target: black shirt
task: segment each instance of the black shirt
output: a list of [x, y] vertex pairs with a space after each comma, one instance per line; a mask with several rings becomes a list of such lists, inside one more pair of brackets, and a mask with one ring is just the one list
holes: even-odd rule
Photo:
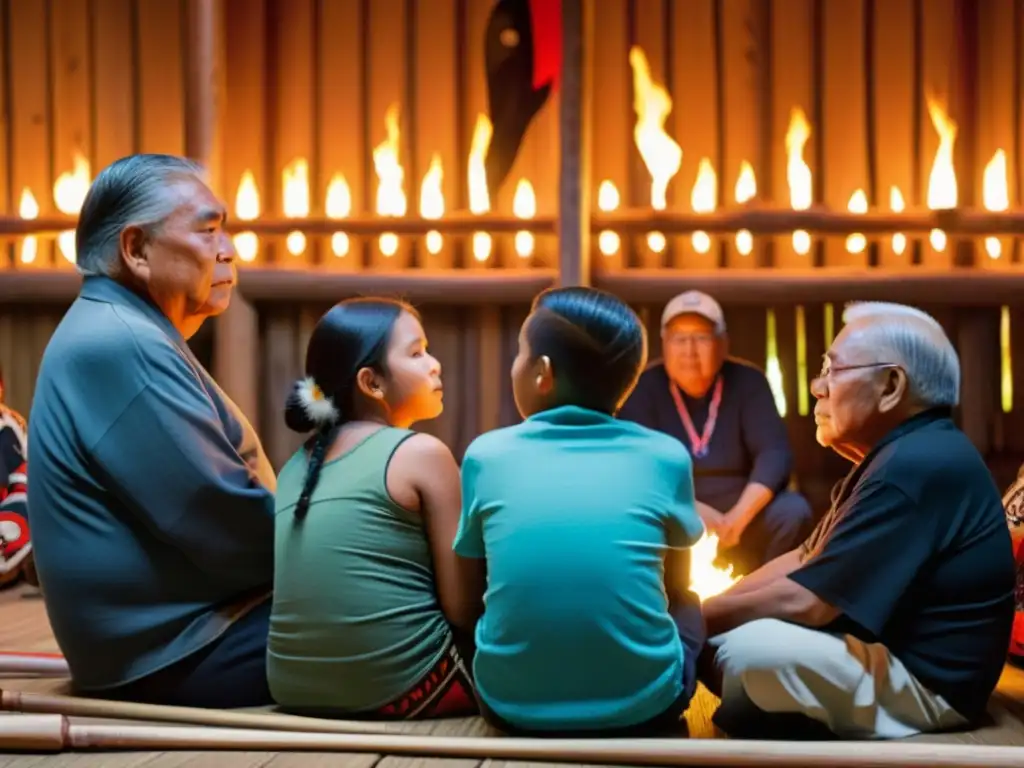
[[[732, 358], [725, 360], [720, 372], [723, 382], [722, 400], [707, 457], [692, 457], [696, 499], [726, 513], [738, 499], [749, 482], [757, 482], [777, 492], [785, 488], [792, 468], [792, 456], [786, 427], [778, 411], [766, 376], [760, 369], [745, 361]], [[662, 361], [651, 364], [641, 376], [635, 389], [619, 413], [619, 417], [665, 433], [679, 439], [692, 454], [693, 447], [684, 427], [670, 390], [670, 381]], [[693, 398], [680, 392], [697, 433], [702, 434], [708, 419], [712, 396], [710, 392], [702, 398]]]
[[804, 545], [805, 564], [789, 577], [844, 614], [829, 630], [849, 632], [868, 642], [881, 642], [923, 684], [971, 721], [981, 715], [1003, 669], [1014, 615], [1015, 563], [999, 492], [979, 452], [951, 420], [948, 409], [934, 409], [909, 419], [883, 439], [837, 488], [831, 510]]

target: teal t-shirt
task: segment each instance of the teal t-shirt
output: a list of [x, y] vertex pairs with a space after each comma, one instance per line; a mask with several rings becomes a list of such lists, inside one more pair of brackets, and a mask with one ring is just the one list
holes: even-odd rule
[[463, 511], [453, 548], [461, 557], [486, 558], [488, 577], [484, 614], [476, 628], [477, 651], [473, 667], [479, 695], [496, 714], [515, 726], [537, 730], [605, 729], [637, 725], [665, 711], [683, 691], [683, 647], [669, 609], [663, 573], [666, 547], [689, 547], [704, 533], [695, 509], [691, 459], [679, 440], [632, 423], [578, 407], [562, 407], [531, 416], [521, 424], [481, 435], [468, 448], [462, 465]]

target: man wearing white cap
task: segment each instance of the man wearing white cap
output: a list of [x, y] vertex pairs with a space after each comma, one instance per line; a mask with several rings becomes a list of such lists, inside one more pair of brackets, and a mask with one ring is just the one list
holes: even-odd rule
[[798, 546], [810, 532], [812, 518], [810, 506], [801, 495], [786, 489], [793, 463], [785, 425], [777, 411], [767, 379], [758, 366], [727, 356], [728, 344], [725, 319], [720, 305], [711, 297], [695, 290], [675, 296], [665, 307], [661, 322], [664, 359], [650, 364], [618, 416], [679, 438], [692, 453], [698, 510], [708, 530], [719, 537], [720, 551], [743, 574]]

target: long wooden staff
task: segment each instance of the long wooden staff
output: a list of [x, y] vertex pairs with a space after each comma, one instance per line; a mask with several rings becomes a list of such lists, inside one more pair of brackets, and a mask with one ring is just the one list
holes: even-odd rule
[[435, 757], [620, 765], [702, 766], [819, 768], [824, 765], [851, 768], [1021, 768], [1020, 747], [887, 743], [738, 741], [705, 739], [550, 739], [447, 737], [427, 735], [327, 734], [153, 725], [77, 724], [60, 715], [0, 716], [0, 751], [58, 752], [62, 750], [207, 751], [299, 751], [373, 753]]
[[1, 690], [0, 695], [0, 710], [27, 713], [43, 713], [77, 717], [120, 719], [248, 729], [316, 733], [386, 733], [389, 729], [386, 723], [370, 721], [354, 721], [307, 717], [276, 713], [210, 709], [116, 701], [90, 698]]
[[55, 677], [70, 677], [69, 667], [64, 657], [58, 653], [0, 652], [0, 675], [10, 676]]

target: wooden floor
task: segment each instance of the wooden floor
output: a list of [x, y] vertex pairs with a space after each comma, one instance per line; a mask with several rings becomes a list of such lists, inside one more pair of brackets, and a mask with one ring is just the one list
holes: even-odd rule
[[[515, 763], [493, 760], [483, 761], [409, 758], [375, 754], [228, 752], [148, 752], [68, 753], [57, 755], [0, 755], [0, 768], [94, 768], [177, 768], [187, 766], [218, 768], [291, 768], [295, 766], [337, 766], [341, 768], [505, 768], [555, 768], [553, 764]], [[936, 743], [961, 743], [1024, 746], [1024, 671], [1007, 666], [989, 709], [992, 722], [972, 732], [921, 737], [912, 740]], [[26, 586], [0, 592], [0, 651], [57, 651], [39, 594]], [[396, 725], [396, 731], [455, 736], [460, 735], [501, 737], [477, 718]], [[702, 687], [686, 716], [691, 738], [724, 738], [710, 722], [718, 701]], [[65, 692], [65, 681], [49, 679], [21, 680], [1, 679], [0, 686], [8, 690]]]

